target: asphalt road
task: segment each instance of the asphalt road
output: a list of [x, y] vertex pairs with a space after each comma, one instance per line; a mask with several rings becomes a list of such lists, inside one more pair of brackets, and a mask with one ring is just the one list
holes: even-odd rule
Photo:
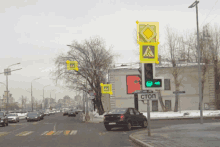
[[3, 147], [70, 147], [68, 146], [75, 147], [87, 147], [91, 146], [92, 147], [96, 146], [101, 147], [132, 147], [136, 146], [129, 140], [129, 135], [134, 132], [140, 129], [135, 128], [131, 131], [127, 132], [119, 129], [115, 131], [114, 130], [109, 132], [105, 130], [103, 123], [96, 124], [98, 123], [85, 123], [80, 120], [80, 113], [75, 117], [62, 116], [62, 113], [57, 113], [57, 114], [44, 117], [44, 120], [33, 122], [27, 122], [26, 120], [22, 120], [18, 123], [9, 123], [9, 126], [3, 127], [0, 126], [0, 146]]
[[[44, 120], [37, 122], [27, 122], [26, 120], [22, 120], [18, 123], [10, 123], [9, 126], [4, 127], [0, 127], [0, 146], [3, 147], [65, 147], [69, 146], [74, 147], [87, 147], [91, 146], [106, 147], [136, 147], [129, 139], [129, 135], [137, 131], [143, 130], [142, 128], [138, 127], [133, 128], [131, 131], [124, 131], [123, 129], [117, 128], [111, 131], [106, 131], [102, 123], [83, 123], [80, 118], [80, 113], [75, 117], [62, 116], [62, 113], [58, 113], [50, 116], [45, 116]], [[168, 120], [164, 121], [152, 121], [151, 126], [151, 130], [170, 125], [199, 123], [199, 120]], [[204, 123], [211, 122], [220, 122], [220, 120], [213, 120], [204, 120]]]

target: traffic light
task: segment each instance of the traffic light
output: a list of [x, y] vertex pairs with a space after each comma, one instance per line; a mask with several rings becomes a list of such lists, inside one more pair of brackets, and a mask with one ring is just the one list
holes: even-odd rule
[[142, 63], [142, 76], [143, 74], [142, 79], [142, 84], [143, 90], [154, 89], [164, 89], [163, 82], [164, 81], [162, 77], [155, 77], [155, 63]]

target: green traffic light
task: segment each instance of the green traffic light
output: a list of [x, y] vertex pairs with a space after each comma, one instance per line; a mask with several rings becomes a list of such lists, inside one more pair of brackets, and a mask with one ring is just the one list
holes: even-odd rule
[[162, 80], [160, 79], [147, 79], [145, 83], [145, 86], [148, 87], [162, 87]]
[[147, 81], [146, 84], [147, 87], [152, 87], [153, 83], [152, 81]]
[[156, 85], [160, 85], [160, 84], [159, 80], [158, 82], [153, 83]]

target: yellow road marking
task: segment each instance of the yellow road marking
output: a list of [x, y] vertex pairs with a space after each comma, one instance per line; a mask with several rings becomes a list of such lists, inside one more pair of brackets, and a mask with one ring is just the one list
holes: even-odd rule
[[10, 133], [7, 132], [0, 132], [0, 137], [6, 135]]
[[64, 131], [57, 131], [57, 132], [52, 135], [58, 135], [62, 133]]
[[17, 136], [22, 136], [24, 134], [28, 133], [28, 131], [23, 131], [25, 132], [22, 132], [16, 135]]
[[46, 134], [47, 135], [51, 135], [55, 132], [53, 131], [51, 131]]
[[70, 132], [70, 130], [66, 130], [65, 132], [64, 130], [64, 135], [68, 135]]

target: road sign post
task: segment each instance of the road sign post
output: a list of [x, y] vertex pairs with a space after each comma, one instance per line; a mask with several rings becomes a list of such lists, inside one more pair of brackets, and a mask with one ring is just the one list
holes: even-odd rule
[[148, 127], [147, 125], [148, 131], [148, 136], [151, 136], [150, 121], [150, 108], [149, 99], [147, 99], [147, 117], [148, 121], [147, 119], [148, 123]]
[[134, 93], [135, 95], [139, 94], [143, 94], [141, 96], [141, 100], [138, 101], [142, 101], [144, 103], [145, 100], [147, 100], [147, 115], [148, 127], [147, 125], [148, 132], [148, 136], [151, 136], [151, 130], [150, 123], [151, 125], [150, 118], [150, 100], [154, 100], [157, 99], [156, 93], [157, 95], [158, 93], [159, 92], [154, 92], [150, 90], [142, 90], [138, 91], [135, 91]]

